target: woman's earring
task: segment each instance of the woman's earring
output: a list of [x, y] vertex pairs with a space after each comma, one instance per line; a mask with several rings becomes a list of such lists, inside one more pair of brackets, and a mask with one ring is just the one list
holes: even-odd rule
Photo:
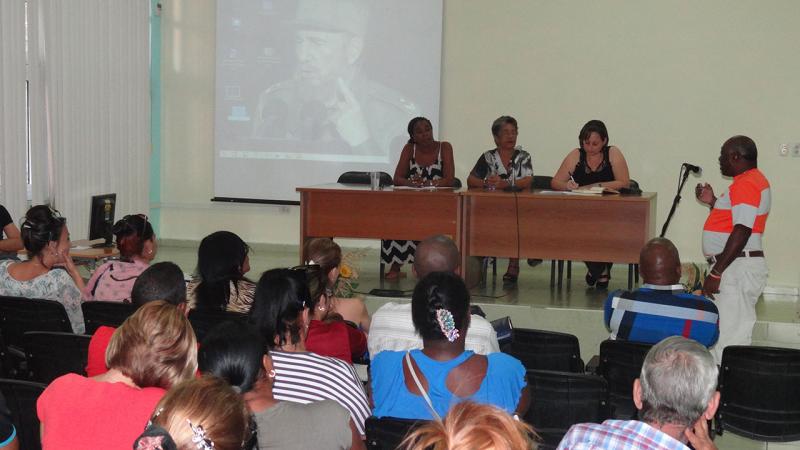
[[268, 376], [270, 379], [274, 379], [276, 376], [276, 371], [273, 369], [268, 372]]

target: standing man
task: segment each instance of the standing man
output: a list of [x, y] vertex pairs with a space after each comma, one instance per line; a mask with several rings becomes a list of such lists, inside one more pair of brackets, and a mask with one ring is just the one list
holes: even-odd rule
[[723, 176], [733, 177], [733, 182], [723, 194], [716, 198], [710, 184], [698, 184], [696, 188], [696, 199], [712, 208], [703, 228], [703, 252], [712, 267], [703, 284], [703, 294], [717, 301], [720, 317], [720, 338], [712, 350], [717, 362], [721, 361], [723, 349], [729, 345], [750, 345], [752, 337], [752, 331], [756, 318], [755, 305], [765, 286], [768, 273], [762, 243], [762, 239], [771, 203], [771, 192], [769, 183], [757, 166], [757, 148], [753, 140], [745, 136], [734, 136], [723, 144], [719, 159], [720, 169]]

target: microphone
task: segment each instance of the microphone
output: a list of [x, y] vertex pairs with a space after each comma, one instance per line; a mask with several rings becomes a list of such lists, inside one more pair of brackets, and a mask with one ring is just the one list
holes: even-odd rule
[[682, 166], [686, 168], [688, 172], [692, 172], [697, 174], [701, 174], [702, 170], [699, 166], [693, 165], [689, 163], [683, 163]]
[[[511, 174], [506, 177], [508, 180], [510, 177], [510, 184], [503, 190], [509, 192], [519, 192], [523, 190], [523, 189], [515, 185], [516, 179], [516, 165], [512, 159], [511, 170]], [[521, 151], [523, 147], [519, 146], [515, 146], [515, 151]]]

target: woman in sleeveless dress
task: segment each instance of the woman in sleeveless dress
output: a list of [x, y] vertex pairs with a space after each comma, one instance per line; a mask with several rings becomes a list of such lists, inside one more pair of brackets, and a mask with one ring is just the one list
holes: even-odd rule
[[[568, 190], [584, 187], [601, 186], [617, 190], [629, 187], [630, 182], [628, 168], [625, 158], [618, 147], [608, 145], [609, 139], [605, 124], [598, 120], [591, 120], [584, 125], [579, 134], [579, 148], [575, 148], [567, 155], [551, 182], [551, 187], [556, 190]], [[597, 287], [602, 289], [607, 287], [610, 279], [610, 272], [612, 264], [608, 262], [586, 262], [588, 270], [586, 281], [588, 285]]]
[[[433, 186], [452, 187], [455, 179], [454, 170], [453, 148], [449, 142], [434, 140], [431, 122], [425, 117], [416, 117], [409, 122], [408, 126], [409, 140], [402, 150], [393, 181], [396, 186], [410, 186], [414, 187]], [[400, 269], [403, 264], [412, 263], [416, 245], [414, 241], [383, 240], [381, 256], [383, 263], [391, 267], [384, 277], [389, 280], [397, 279], [405, 275]]]

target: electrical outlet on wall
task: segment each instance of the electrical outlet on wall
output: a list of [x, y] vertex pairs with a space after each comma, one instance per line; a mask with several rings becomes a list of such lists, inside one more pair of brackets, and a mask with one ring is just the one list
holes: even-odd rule
[[800, 157], [800, 143], [792, 143], [794, 144], [790, 144], [792, 157]]
[[779, 155], [782, 156], [788, 156], [789, 152], [789, 144], [781, 144], [779, 147]]

